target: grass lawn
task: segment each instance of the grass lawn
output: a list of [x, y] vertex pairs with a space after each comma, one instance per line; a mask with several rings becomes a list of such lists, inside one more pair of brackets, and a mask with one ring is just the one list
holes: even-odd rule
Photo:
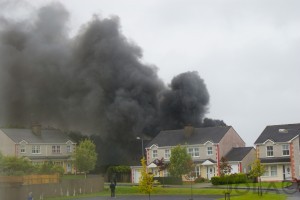
[[[273, 189], [281, 189], [288, 186], [292, 185], [292, 182], [262, 182], [261, 184], [262, 188]], [[259, 183], [242, 183], [240, 184], [230, 184], [229, 186], [232, 188], [257, 188], [259, 185]], [[226, 187], [226, 185], [222, 185], [220, 186], [215, 186], [218, 187]]]
[[[246, 191], [240, 190], [232, 190], [231, 195], [231, 199], [236, 200], [256, 199], [273, 200], [285, 200], [286, 196], [282, 194], [276, 194], [268, 192], [261, 197], [260, 197], [255, 193], [254, 195], [252, 190]], [[151, 195], [190, 195], [190, 188], [171, 188], [155, 187]], [[119, 195], [146, 195], [144, 194], [139, 192], [139, 188], [136, 186], [118, 186], [116, 189], [116, 194]], [[223, 189], [193, 189], [193, 194], [196, 195], [219, 195], [223, 196], [225, 190]], [[81, 197], [86, 197], [105, 196], [109, 196], [110, 194], [108, 187], [105, 187], [104, 191], [98, 193], [83, 195], [79, 196]], [[72, 199], [72, 197], [65, 197], [61, 198], [47, 198], [47, 200], [63, 200]], [[221, 198], [219, 199], [223, 199], [225, 198]]]

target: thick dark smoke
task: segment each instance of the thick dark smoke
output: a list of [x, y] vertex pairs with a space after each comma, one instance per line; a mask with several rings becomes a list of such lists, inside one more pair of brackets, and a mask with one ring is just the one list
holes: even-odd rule
[[173, 79], [169, 89], [157, 76], [157, 68], [152, 65], [145, 64], [141, 61], [142, 55], [142, 49], [126, 38], [121, 31], [118, 17], [104, 18], [95, 17], [81, 28], [79, 32], [71, 39], [68, 33], [68, 26], [69, 14], [61, 4], [55, 3], [38, 9], [35, 20], [16, 21], [1, 17], [0, 22], [0, 122], [1, 126], [14, 125], [27, 127], [33, 119], [40, 121], [44, 127], [49, 126], [67, 130], [77, 130], [87, 134], [93, 134], [103, 147], [102, 152], [110, 152], [102, 162], [106, 164], [119, 158], [129, 160], [126, 156], [132, 147], [130, 141], [134, 141], [137, 135], [141, 135], [153, 137], [162, 129], [176, 129], [188, 124], [201, 126], [209, 101], [209, 95], [204, 82], [196, 72], [189, 72], [181, 74]]
[[164, 129], [177, 129], [182, 128], [186, 125], [192, 125], [197, 127], [201, 126], [201, 120], [204, 116], [207, 110], [207, 105], [209, 102], [209, 95], [206, 86], [203, 81], [199, 76], [197, 72], [186, 72], [174, 77], [170, 85], [170, 89], [163, 92], [161, 99], [160, 113], [163, 120], [162, 125]]

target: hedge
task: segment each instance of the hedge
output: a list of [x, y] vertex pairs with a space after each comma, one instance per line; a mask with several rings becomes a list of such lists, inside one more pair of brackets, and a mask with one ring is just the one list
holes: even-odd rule
[[181, 185], [183, 184], [182, 179], [181, 177], [154, 177], [153, 179], [158, 181], [161, 185]]
[[241, 174], [233, 174], [229, 175], [221, 176], [212, 177], [211, 180], [212, 184], [215, 185], [233, 184], [241, 183], [245, 183], [249, 182], [247, 175], [245, 174], [239, 173]]

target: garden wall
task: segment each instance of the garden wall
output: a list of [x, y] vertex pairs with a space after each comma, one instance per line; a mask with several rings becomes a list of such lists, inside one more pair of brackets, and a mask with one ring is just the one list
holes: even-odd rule
[[96, 176], [87, 177], [87, 179], [73, 180], [63, 180], [58, 183], [39, 184], [29, 185], [25, 185], [18, 183], [8, 183], [0, 185], [0, 199], [13, 200], [18, 200], [27, 199], [29, 193], [32, 192], [34, 199], [43, 199], [46, 197], [69, 196], [76, 196], [80, 194], [89, 193], [93, 193], [103, 191], [104, 187], [104, 180], [102, 176]]

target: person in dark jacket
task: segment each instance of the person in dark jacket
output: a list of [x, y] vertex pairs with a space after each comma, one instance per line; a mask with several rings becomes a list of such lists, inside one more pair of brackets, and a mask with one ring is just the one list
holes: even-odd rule
[[115, 197], [115, 187], [116, 187], [113, 181], [112, 181], [110, 185], [111, 195], [111, 197]]

